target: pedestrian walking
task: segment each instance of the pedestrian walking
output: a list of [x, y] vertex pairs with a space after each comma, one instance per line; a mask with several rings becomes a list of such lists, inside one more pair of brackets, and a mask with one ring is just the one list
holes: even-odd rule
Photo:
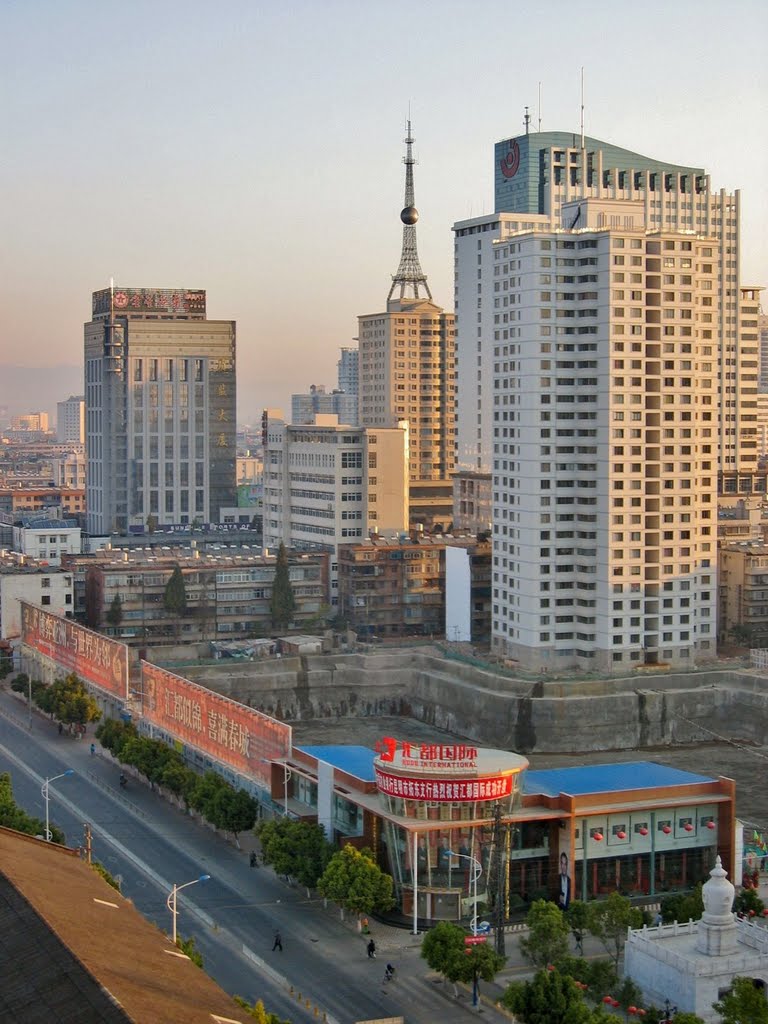
[[62, 736], [63, 730], [63, 723], [59, 721], [58, 726], [58, 734]]
[[368, 958], [375, 958], [376, 952], [376, 946], [374, 940], [371, 938], [367, 945], [367, 952]]
[[384, 978], [385, 982], [391, 981], [395, 973], [395, 968], [391, 963], [387, 963], [385, 970], [385, 974]]
[[253, 868], [257, 865], [257, 856], [255, 851], [251, 851], [250, 857], [249, 859], [250, 867]]
[[275, 930], [274, 937], [274, 941], [272, 951], [274, 951], [277, 949], [282, 952], [283, 948], [280, 930]]
[[91, 743], [90, 746], [90, 752], [91, 756], [94, 756], [96, 751], [95, 744], [96, 743]]

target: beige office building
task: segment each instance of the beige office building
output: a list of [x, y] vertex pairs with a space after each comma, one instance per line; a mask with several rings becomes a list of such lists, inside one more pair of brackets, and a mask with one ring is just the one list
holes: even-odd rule
[[236, 411], [235, 322], [207, 320], [205, 291], [184, 289], [145, 289], [120, 287], [93, 293], [93, 317], [84, 330], [88, 534], [96, 535], [145, 531], [151, 524], [167, 526], [219, 522], [221, 508], [235, 506]]
[[373, 532], [390, 535], [403, 533], [408, 528], [407, 426], [371, 430], [339, 424], [337, 415], [317, 415], [314, 425], [290, 425], [272, 416], [267, 420], [265, 441], [263, 540], [266, 549], [276, 549], [281, 542], [290, 549], [328, 551], [332, 554], [331, 575], [332, 603], [337, 604], [337, 552], [339, 544], [359, 541]]

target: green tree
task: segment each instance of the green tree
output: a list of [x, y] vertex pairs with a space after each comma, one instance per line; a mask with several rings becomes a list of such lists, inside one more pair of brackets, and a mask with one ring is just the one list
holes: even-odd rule
[[700, 1024], [704, 1024], [703, 1019], [694, 1013], [686, 1012], [679, 1012], [675, 1014], [674, 1019], [675, 1024]]
[[177, 936], [176, 943], [177, 948], [182, 952], [197, 966], [202, 969], [203, 965], [203, 956], [197, 948], [194, 937], [190, 937], [184, 940], [181, 936]]
[[569, 927], [564, 914], [554, 903], [543, 899], [534, 901], [527, 915], [526, 922], [529, 932], [520, 942], [521, 951], [536, 967], [541, 968], [558, 964], [568, 953], [568, 943]]
[[752, 979], [743, 977], [734, 977], [731, 991], [718, 1002], [713, 1004], [713, 1008], [722, 1018], [723, 1024], [768, 1024], [768, 1000], [766, 1000], [765, 991], [756, 987]]
[[704, 910], [702, 891], [702, 883], [699, 883], [691, 893], [678, 893], [667, 896], [662, 900], [660, 910], [663, 922], [668, 923], [675, 921], [684, 923], [690, 920], [700, 920]]
[[582, 990], [575, 984], [574, 980], [554, 969], [539, 970], [531, 981], [513, 983], [506, 989], [501, 998], [502, 1005], [527, 1024], [587, 1024], [596, 1016], [598, 1020], [602, 1014], [595, 1015], [585, 1002]]
[[295, 596], [290, 580], [288, 558], [284, 544], [281, 542], [278, 551], [270, 604], [270, 610], [273, 626], [277, 629], [284, 629], [290, 626], [296, 606]]
[[318, 890], [322, 896], [337, 903], [342, 907], [359, 915], [388, 910], [394, 905], [393, 879], [379, 868], [369, 850], [358, 850], [349, 843], [344, 848], [333, 855], [317, 885]]
[[169, 578], [164, 591], [163, 603], [166, 612], [176, 617], [180, 617], [186, 614], [187, 608], [187, 598], [184, 578], [180, 566], [176, 564]]
[[121, 888], [119, 883], [104, 866], [100, 862], [92, 861], [91, 866], [104, 880], [109, 885], [120, 893]]
[[461, 960], [465, 955], [466, 948], [464, 941], [466, 933], [462, 928], [451, 922], [443, 921], [431, 928], [424, 937], [421, 947], [421, 957], [425, 959], [430, 968], [439, 972], [448, 981], [455, 983], [462, 979], [462, 969]]
[[295, 877], [306, 889], [314, 888], [330, 862], [335, 848], [327, 841], [323, 826], [313, 822], [296, 821], [284, 817], [260, 822], [257, 828], [265, 863], [271, 865], [278, 874]]
[[[45, 827], [43, 820], [32, 817], [15, 803], [10, 773], [0, 773], [0, 825], [28, 835], [37, 836], [43, 836]], [[65, 836], [62, 830], [53, 824], [49, 824], [52, 842], [62, 845], [65, 843]]]
[[109, 750], [120, 761], [123, 747], [128, 741], [138, 735], [135, 724], [108, 718], [98, 726], [95, 735], [105, 749]]
[[232, 833], [237, 843], [239, 833], [252, 829], [255, 823], [257, 815], [257, 803], [244, 789], [235, 790], [231, 785], [227, 784], [217, 791], [207, 805], [205, 815], [211, 824], [223, 831]]
[[115, 594], [106, 615], [106, 620], [108, 624], [116, 629], [120, 626], [123, 620], [123, 614], [122, 601], [119, 594]]
[[632, 906], [628, 898], [622, 896], [617, 892], [612, 892], [606, 900], [589, 904], [589, 929], [591, 934], [598, 939], [611, 957], [617, 969], [625, 945], [628, 928], [641, 928], [643, 923], [642, 911]]
[[0, 646], [0, 680], [4, 679], [7, 676], [13, 671], [13, 661], [10, 647]]
[[489, 982], [493, 981], [496, 975], [504, 966], [507, 959], [496, 951], [488, 942], [467, 947], [461, 965], [461, 974], [459, 980], [473, 985], [474, 1002], [477, 1002], [477, 996], [479, 989], [479, 981], [483, 980]]
[[63, 679], [57, 679], [49, 686], [39, 688], [36, 692], [33, 688], [33, 699], [40, 708], [62, 723], [69, 725], [85, 725], [90, 722], [98, 721], [101, 717], [101, 711], [95, 699], [90, 696], [81, 680], [75, 673], [70, 673]]
[[764, 904], [757, 892], [753, 889], [743, 889], [735, 896], [732, 908], [734, 912], [746, 917], [754, 917], [762, 915], [764, 908]]

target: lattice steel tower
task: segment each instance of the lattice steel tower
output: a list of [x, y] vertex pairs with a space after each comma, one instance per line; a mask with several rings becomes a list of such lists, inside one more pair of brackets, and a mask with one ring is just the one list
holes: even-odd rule
[[404, 163], [406, 168], [405, 189], [405, 204], [399, 216], [404, 225], [402, 249], [399, 267], [392, 279], [392, 285], [387, 299], [389, 303], [398, 284], [400, 289], [400, 300], [408, 298], [419, 299], [419, 286], [424, 288], [428, 301], [432, 299], [426, 276], [421, 269], [417, 250], [416, 231], [415, 226], [419, 216], [414, 200], [413, 167], [415, 163], [412, 153], [413, 140], [410, 119], [407, 123], [406, 152]]

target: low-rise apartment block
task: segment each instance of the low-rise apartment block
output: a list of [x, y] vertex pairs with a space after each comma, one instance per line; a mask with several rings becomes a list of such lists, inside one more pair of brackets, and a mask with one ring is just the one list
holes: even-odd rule
[[[115, 552], [106, 548], [93, 555], [68, 558], [66, 562], [74, 577], [77, 616], [90, 626], [135, 646], [172, 640], [190, 643], [218, 639], [235, 639], [269, 635], [272, 631], [270, 604], [277, 557], [243, 549], [202, 550], [166, 547]], [[322, 553], [289, 553], [289, 572], [296, 605], [294, 622], [297, 627], [318, 621], [329, 604], [329, 555]], [[186, 611], [178, 615], [165, 607], [166, 586], [177, 565], [181, 571], [185, 584]], [[120, 617], [112, 613], [115, 597], [119, 597]]]

